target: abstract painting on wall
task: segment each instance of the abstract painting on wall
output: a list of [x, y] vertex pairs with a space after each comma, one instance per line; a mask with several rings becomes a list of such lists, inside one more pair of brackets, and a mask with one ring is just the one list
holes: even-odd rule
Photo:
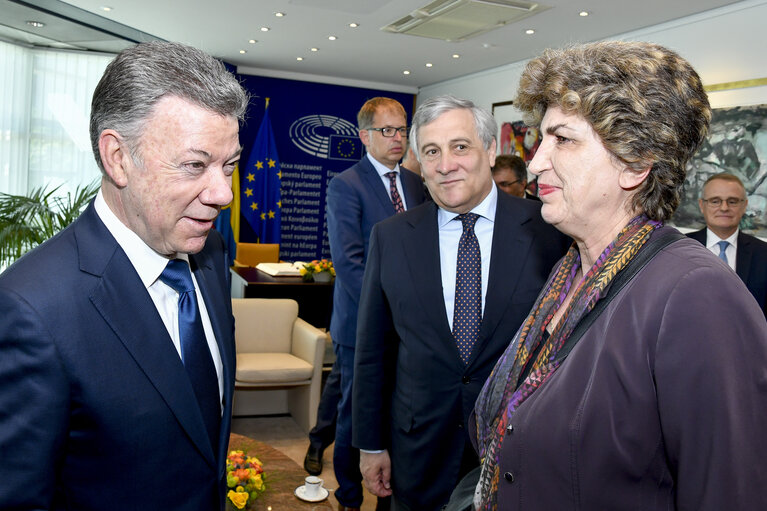
[[682, 200], [672, 220], [676, 226], [699, 229], [705, 226], [698, 204], [703, 185], [709, 176], [722, 172], [734, 174], [744, 183], [748, 200], [746, 212], [741, 222], [741, 229], [755, 235], [762, 237], [767, 237], [767, 104], [714, 109], [709, 135], [697, 153], [689, 162]]

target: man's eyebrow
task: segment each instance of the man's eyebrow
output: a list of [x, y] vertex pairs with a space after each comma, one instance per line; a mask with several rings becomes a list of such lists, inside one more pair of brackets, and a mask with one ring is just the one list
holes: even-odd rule
[[[208, 159], [212, 158], [212, 155], [207, 151], [200, 149], [190, 148], [189, 151]], [[226, 159], [231, 159], [240, 155], [243, 149], [239, 147], [236, 152]]]
[[211, 158], [211, 154], [205, 150], [192, 148], [188, 148], [188, 152], [194, 153], [199, 156], [206, 159], [210, 159]]
[[231, 155], [229, 159], [231, 159], [240, 156], [240, 153], [241, 155], [243, 149], [241, 145], [235, 152], [235, 153]]

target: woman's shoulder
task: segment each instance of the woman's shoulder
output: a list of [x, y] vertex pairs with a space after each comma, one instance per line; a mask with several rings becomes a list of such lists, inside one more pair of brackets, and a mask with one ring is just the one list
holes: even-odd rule
[[699, 242], [682, 234], [673, 227], [662, 226], [653, 233], [651, 240], [661, 236], [672, 236], [677, 232], [678, 238], [661, 249], [651, 262], [652, 267], [657, 271], [663, 271], [664, 267], [670, 276], [679, 275], [702, 268], [712, 268], [715, 273], [727, 274], [727, 267]]
[[[682, 308], [696, 309], [699, 314], [706, 315], [707, 311], [713, 315], [758, 312], [757, 317], [762, 318], [762, 314], [742, 280], [733, 270], [701, 244], [692, 238], [683, 237], [660, 250], [643, 271], [638, 276], [653, 288], [657, 296], [663, 297], [664, 309], [669, 312], [678, 303]], [[674, 228], [664, 227], [655, 231], [659, 235]]]

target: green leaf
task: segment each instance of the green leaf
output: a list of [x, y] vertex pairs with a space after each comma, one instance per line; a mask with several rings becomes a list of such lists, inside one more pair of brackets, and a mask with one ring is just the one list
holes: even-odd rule
[[60, 187], [56, 187], [50, 190], [45, 186], [33, 190], [27, 195], [16, 195], [0, 193], [0, 268], [8, 266], [25, 253], [56, 234], [77, 218], [96, 194], [100, 186], [100, 179], [88, 185], [77, 187], [74, 193], [67, 193], [64, 197], [56, 194]]

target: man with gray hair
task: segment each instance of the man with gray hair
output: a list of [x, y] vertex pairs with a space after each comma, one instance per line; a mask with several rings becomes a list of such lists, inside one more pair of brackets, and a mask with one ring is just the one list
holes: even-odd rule
[[704, 184], [699, 201], [699, 207], [706, 223], [706, 228], [688, 233], [687, 236], [697, 240], [732, 268], [746, 285], [749, 291], [753, 295], [763, 312], [767, 317], [767, 243], [754, 236], [744, 233], [740, 229], [740, 223], [745, 213], [748, 202], [746, 191], [742, 181], [735, 175], [728, 173], [719, 173], [710, 176]]
[[107, 67], [93, 94], [90, 128], [93, 151], [103, 176], [97, 197], [74, 223], [15, 263], [0, 276], [0, 472], [0, 509], [134, 510], [139, 509], [206, 511], [224, 508], [226, 455], [230, 430], [235, 364], [235, 352], [227, 261], [222, 238], [210, 229], [221, 208], [232, 200], [231, 181], [241, 150], [237, 131], [248, 104], [248, 95], [221, 63], [201, 51], [175, 43], [156, 42], [137, 45], [120, 53]]
[[[336, 272], [330, 332], [336, 357], [335, 367], [339, 373], [341, 395], [339, 399], [333, 463], [338, 486], [335, 495], [341, 511], [360, 509], [363, 499], [362, 477], [360, 473], [358, 451], [352, 447], [352, 428], [351, 401], [359, 299], [367, 256], [370, 232], [377, 222], [421, 204], [424, 200], [423, 186], [419, 177], [398, 163], [407, 149], [407, 119], [404, 107], [395, 99], [384, 97], [375, 97], [365, 101], [357, 115], [360, 140], [368, 152], [360, 161], [331, 180], [327, 190], [327, 220], [330, 249]], [[387, 499], [379, 499], [377, 509], [388, 508]], [[317, 458], [321, 459], [321, 449]]]
[[377, 224], [372, 232], [359, 309], [353, 391], [353, 445], [361, 449], [360, 467], [368, 490], [379, 496], [393, 494], [394, 509], [426, 511], [442, 509], [459, 479], [480, 463], [467, 435], [467, 422], [476, 398], [492, 368], [529, 311], [555, 262], [565, 253], [569, 240], [541, 219], [539, 203], [499, 193], [490, 174], [496, 152], [496, 122], [490, 114], [467, 100], [441, 95], [423, 102], [414, 115], [410, 140], [420, 162], [425, 183], [434, 200]]

